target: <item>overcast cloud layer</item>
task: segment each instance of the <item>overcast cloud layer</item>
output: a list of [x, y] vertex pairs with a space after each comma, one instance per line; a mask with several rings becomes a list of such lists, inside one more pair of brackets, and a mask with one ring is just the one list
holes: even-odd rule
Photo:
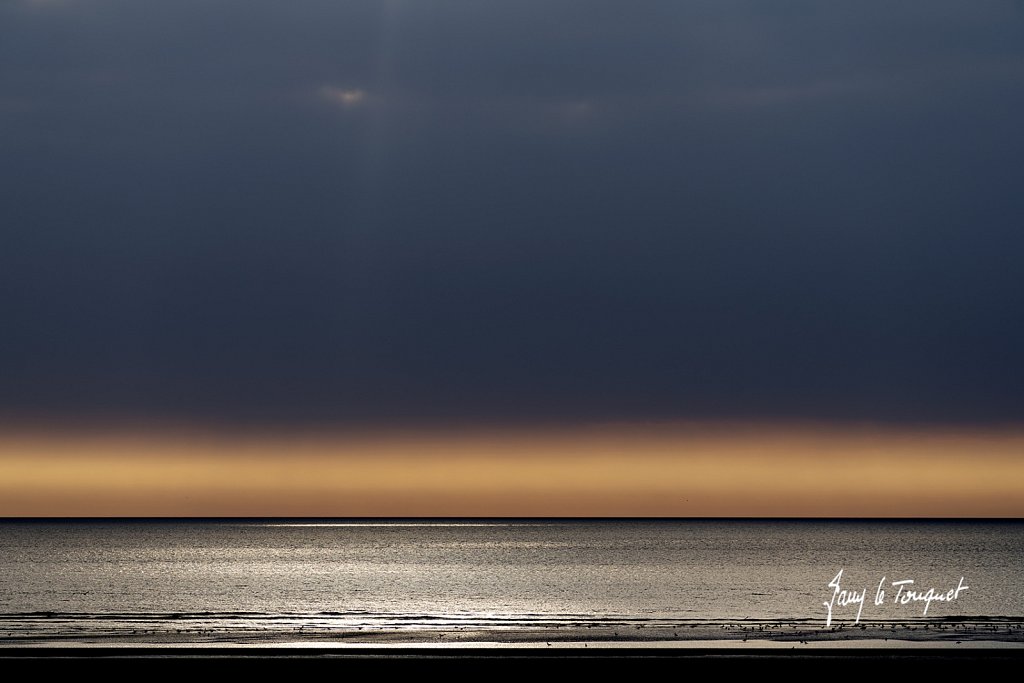
[[864, 2], [732, 1], [212, 1], [6, 0], [0, 7], [0, 412], [11, 418], [86, 415], [288, 421], [750, 418], [790, 417], [972, 422], [1024, 419], [1024, 4], [1007, 1]]

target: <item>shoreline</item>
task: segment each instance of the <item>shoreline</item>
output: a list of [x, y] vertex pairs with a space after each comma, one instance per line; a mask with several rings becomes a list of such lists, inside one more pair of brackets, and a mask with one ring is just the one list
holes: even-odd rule
[[73, 641], [60, 643], [32, 642], [13, 644], [0, 644], [0, 659], [5, 650], [37, 650], [41, 652], [54, 649], [67, 650], [116, 649], [128, 652], [156, 650], [185, 651], [191, 650], [236, 651], [270, 650], [286, 652], [292, 650], [314, 654], [321, 652], [328, 655], [336, 651], [386, 651], [432, 650], [483, 651], [492, 649], [536, 651], [540, 649], [563, 650], [685, 650], [748, 649], [752, 650], [833, 649], [853, 650], [906, 649], [942, 650], [947, 649], [993, 649], [1024, 650], [1024, 641], [980, 640], [949, 641], [890, 639], [825, 640], [798, 642], [794, 641], [752, 640], [742, 641], [724, 639], [716, 640], [629, 641], [523, 641], [519, 642], [497, 641], [429, 642], [337, 642], [315, 641], [245, 642], [100, 642]]
[[451, 647], [546, 647], [569, 648], [606, 647], [800, 647], [961, 647], [985, 643], [990, 647], [1024, 647], [1024, 618], [932, 619], [834, 624], [830, 627], [806, 620], [732, 620], [710, 621], [627, 620], [585, 622], [575, 619], [563, 622], [544, 620], [544, 625], [519, 622], [498, 625], [494, 623], [432, 624], [421, 621], [399, 625], [338, 625], [316, 619], [252, 617], [210, 618], [183, 617], [101, 616], [0, 615], [0, 649], [30, 647], [238, 647], [242, 648]]

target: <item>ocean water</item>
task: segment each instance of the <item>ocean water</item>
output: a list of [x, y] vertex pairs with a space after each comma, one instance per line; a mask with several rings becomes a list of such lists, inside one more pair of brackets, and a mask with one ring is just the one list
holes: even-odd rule
[[[783, 619], [823, 623], [836, 588], [828, 586], [842, 569], [840, 588], [866, 591], [862, 620], [903, 620], [923, 617], [924, 601], [893, 602], [900, 589], [891, 582], [913, 580], [901, 588], [942, 593], [965, 585], [955, 600], [930, 602], [926, 617], [1024, 617], [1024, 521], [612, 521], [307, 521], [5, 521], [0, 522], [0, 630], [48, 629], [48, 633], [88, 633], [92, 623], [113, 624], [144, 617], [152, 623], [245, 618], [257, 629], [260, 617], [290, 624], [358, 629], [451, 624], [491, 627], [596, 620], [671, 622]], [[853, 623], [859, 609], [833, 602], [833, 620]], [[879, 584], [886, 596], [875, 605]]]

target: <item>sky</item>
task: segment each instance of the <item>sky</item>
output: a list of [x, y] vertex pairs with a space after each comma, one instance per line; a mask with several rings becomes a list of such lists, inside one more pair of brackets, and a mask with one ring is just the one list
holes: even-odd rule
[[[1024, 432], [1024, 191], [1024, 3], [1008, 0], [937, 0], [928, 3], [696, 0], [393, 1], [2, 0], [0, 8], [0, 467], [1, 515], [60, 514], [645, 514], [942, 514], [1022, 516], [1024, 483], [1012, 445]], [[777, 485], [759, 508], [741, 486], [717, 492], [750, 459], [776, 482], [793, 481], [805, 457], [817, 467], [868, 466], [880, 447], [905, 467], [934, 463], [946, 487], [937, 499], [924, 489], [895, 507], [880, 487], [833, 507], [807, 485]], [[253, 499], [246, 472], [276, 472], [292, 451], [327, 482], [357, 477], [361, 493], [329, 486], [313, 507], [310, 484]], [[410, 464], [428, 474], [476, 471], [455, 490], [398, 494], [385, 483]], [[580, 489], [573, 479], [598, 449], [593, 429], [627, 438], [601, 482]], [[966, 468], [1002, 473], [999, 492], [978, 483], [968, 501], [953, 493]], [[146, 507], [167, 477], [155, 464], [188, 472], [162, 506]], [[702, 498], [687, 497], [703, 457], [717, 463]], [[235, 462], [255, 438], [263, 444], [258, 468]], [[472, 469], [491, 447], [503, 451], [504, 466]], [[77, 467], [100, 473], [117, 491], [72, 475]], [[629, 496], [617, 487], [629, 472], [640, 474]], [[221, 481], [196, 502], [195, 481]], [[528, 494], [538, 476], [559, 483]], [[552, 472], [530, 469], [540, 452]], [[507, 493], [483, 496], [499, 480]]]

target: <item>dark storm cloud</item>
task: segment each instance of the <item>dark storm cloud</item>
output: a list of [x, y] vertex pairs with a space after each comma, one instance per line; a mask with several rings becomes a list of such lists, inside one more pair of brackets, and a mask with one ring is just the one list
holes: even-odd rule
[[487, 419], [789, 416], [968, 421], [1020, 419], [1024, 396], [1023, 192], [1024, 10], [1015, 2], [845, 3], [785, 2], [126, 2], [41, 0], [0, 3], [0, 236], [0, 405], [6, 415], [91, 414], [334, 420], [421, 418]]

